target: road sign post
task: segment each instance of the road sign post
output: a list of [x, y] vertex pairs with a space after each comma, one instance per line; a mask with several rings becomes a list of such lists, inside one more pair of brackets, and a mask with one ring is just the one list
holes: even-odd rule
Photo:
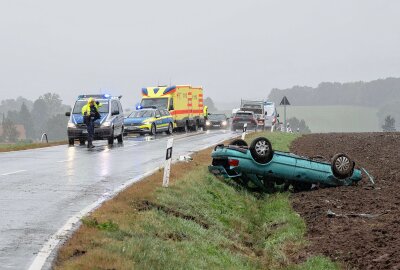
[[284, 107], [284, 132], [287, 132], [287, 125], [286, 110], [286, 106], [289, 105], [290, 105], [290, 103], [286, 96], [284, 96], [280, 104], [281, 105], [285, 106]]
[[170, 169], [172, 160], [173, 142], [173, 138], [170, 138], [167, 143], [166, 155], [166, 159], [164, 168], [163, 185], [161, 186], [165, 187], [168, 187], [169, 183], [170, 175]]
[[243, 127], [243, 130], [241, 139], [244, 140], [246, 135], [247, 129], [247, 123], [245, 123]]

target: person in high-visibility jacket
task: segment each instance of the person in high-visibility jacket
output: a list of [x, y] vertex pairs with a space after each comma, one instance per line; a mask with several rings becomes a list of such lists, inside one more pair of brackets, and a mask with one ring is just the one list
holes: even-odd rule
[[87, 147], [89, 148], [93, 148], [94, 147], [93, 143], [94, 133], [94, 122], [98, 119], [100, 119], [99, 108], [101, 105], [92, 98], [89, 98], [87, 104], [82, 107], [82, 111], [81, 111], [84, 118], [84, 123], [85, 123], [87, 127], [88, 137], [88, 143]]
[[208, 118], [208, 106], [204, 106], [203, 113], [204, 119], [207, 120]]

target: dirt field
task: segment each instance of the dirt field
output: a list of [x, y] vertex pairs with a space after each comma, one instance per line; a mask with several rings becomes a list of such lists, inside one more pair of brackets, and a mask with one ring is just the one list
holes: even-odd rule
[[[342, 264], [345, 269], [400, 269], [400, 219], [399, 215], [400, 193], [400, 133], [351, 133], [349, 134], [316, 134], [300, 137], [293, 144], [290, 150], [298, 154], [310, 156], [321, 155], [330, 158], [337, 152], [346, 153], [355, 160], [357, 166], [364, 167], [375, 177], [376, 183], [375, 188], [371, 187], [370, 183], [365, 177], [358, 186], [321, 189], [307, 192], [296, 193], [292, 195], [293, 207], [306, 221], [308, 229], [308, 238], [311, 244], [298, 259], [303, 260], [310, 255], [323, 254]], [[345, 217], [328, 217], [327, 213], [328, 209], [337, 214], [369, 214], [373, 216], [364, 217], [352, 215]]]

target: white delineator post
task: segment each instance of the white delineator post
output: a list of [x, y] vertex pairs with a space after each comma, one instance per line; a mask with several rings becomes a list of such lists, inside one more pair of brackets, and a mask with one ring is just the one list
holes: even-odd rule
[[245, 123], [243, 127], [243, 131], [241, 139], [244, 140], [246, 135], [247, 127], [247, 123]]
[[170, 138], [167, 143], [166, 156], [166, 158], [164, 170], [163, 182], [162, 186], [164, 187], [168, 187], [169, 183], [170, 175], [170, 169], [172, 160], [173, 142], [173, 138]]

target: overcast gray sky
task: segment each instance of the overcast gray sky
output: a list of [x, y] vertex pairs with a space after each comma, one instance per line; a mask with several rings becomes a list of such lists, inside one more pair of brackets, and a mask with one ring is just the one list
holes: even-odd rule
[[316, 0], [269, 1], [265, 0], [229, 1], [206, 0], [130, 1], [71, 0], [65, 1], [43, 0], [0, 0], [0, 99], [22, 96], [33, 99], [48, 91], [59, 93], [66, 103], [71, 104], [78, 94], [102, 92], [124, 95], [124, 106], [132, 106], [140, 100], [140, 87], [161, 84], [184, 84], [203, 85], [206, 95], [218, 101], [234, 101], [242, 98], [266, 98], [271, 88], [286, 88], [295, 85], [315, 86], [322, 81], [347, 81], [370, 80], [392, 76], [400, 77], [400, 0], [357, 0], [326, 1]]

